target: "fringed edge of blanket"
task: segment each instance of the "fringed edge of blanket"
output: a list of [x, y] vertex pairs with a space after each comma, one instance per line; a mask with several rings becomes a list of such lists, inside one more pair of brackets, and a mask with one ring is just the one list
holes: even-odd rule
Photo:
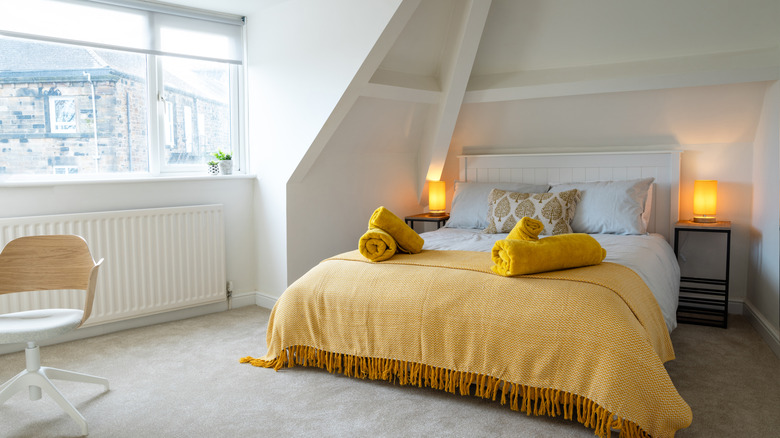
[[[272, 368], [277, 371], [285, 367], [304, 366], [324, 369], [331, 373], [341, 373], [348, 377], [375, 380], [382, 380], [403, 385], [426, 387], [462, 395], [471, 395], [495, 401], [500, 398], [501, 405], [509, 404], [510, 409], [531, 415], [557, 417], [561, 415], [567, 420], [575, 420], [594, 431], [595, 435], [604, 438], [609, 438], [612, 430], [619, 430], [619, 438], [650, 438], [647, 433], [635, 423], [616, 416], [588, 398], [564, 391], [548, 388], [539, 388], [506, 381], [482, 374], [458, 371], [394, 359], [370, 358], [330, 352], [307, 346], [292, 346], [285, 349], [273, 360], [264, 360], [248, 356], [240, 359], [240, 363], [248, 363], [257, 367]], [[472, 385], [475, 389], [472, 395]]]

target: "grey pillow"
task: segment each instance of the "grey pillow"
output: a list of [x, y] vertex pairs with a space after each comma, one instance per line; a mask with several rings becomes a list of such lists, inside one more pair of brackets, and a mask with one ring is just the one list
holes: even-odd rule
[[476, 182], [455, 182], [455, 189], [451, 207], [450, 218], [445, 226], [451, 228], [485, 229], [488, 225], [488, 196], [493, 189], [505, 190], [514, 192], [535, 193], [545, 193], [550, 189], [549, 185], [539, 185], [523, 183], [501, 182], [490, 183]]

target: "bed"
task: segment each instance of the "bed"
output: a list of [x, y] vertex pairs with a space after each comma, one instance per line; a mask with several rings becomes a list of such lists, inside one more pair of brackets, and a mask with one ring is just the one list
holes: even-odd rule
[[[268, 353], [263, 358], [243, 357], [242, 362], [277, 370], [293, 366], [311, 366], [357, 378], [383, 380], [397, 384], [431, 388], [490, 399], [527, 414], [557, 416], [580, 422], [603, 438], [617, 432], [621, 437], [670, 436], [691, 423], [691, 410], [677, 392], [662, 363], [675, 358], [669, 334], [674, 328], [680, 272], [669, 242], [677, 211], [679, 156], [677, 152], [641, 153], [460, 156], [460, 176], [447, 225], [439, 230], [422, 234], [425, 243], [420, 254], [398, 254], [380, 263], [368, 261], [356, 250], [326, 259], [292, 284], [277, 302], [270, 317], [267, 335]], [[544, 233], [588, 232], [607, 252], [605, 260], [597, 265], [511, 277], [494, 274], [490, 250], [496, 241], [506, 238], [511, 222], [499, 206], [518, 192], [533, 190], [556, 202], [570, 193], [576, 187], [577, 200], [557, 208]]]

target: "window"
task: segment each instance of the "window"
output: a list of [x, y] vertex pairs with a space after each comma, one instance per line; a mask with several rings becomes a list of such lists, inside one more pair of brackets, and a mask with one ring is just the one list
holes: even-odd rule
[[78, 168], [74, 166], [53, 166], [53, 168], [54, 174], [58, 175], [71, 174], [77, 174], [78, 172]]
[[51, 96], [49, 99], [49, 112], [51, 128], [51, 133], [73, 133], [78, 132], [76, 111], [76, 101], [74, 97], [60, 97]]
[[155, 174], [185, 171], [205, 172], [207, 163], [218, 149], [232, 152], [236, 161], [241, 162], [240, 111], [241, 69], [243, 49], [243, 18], [136, 1], [10, 0], [5, 3], [0, 19], [0, 111], [0, 171], [7, 174], [58, 175], [109, 173], [140, 173]]
[[220, 149], [227, 151], [231, 150], [230, 97], [230, 67], [224, 63], [168, 57], [161, 57], [164, 96], [166, 103], [166, 120], [165, 147], [163, 159], [164, 165], [172, 167], [181, 165], [202, 163], [211, 159], [213, 153]]

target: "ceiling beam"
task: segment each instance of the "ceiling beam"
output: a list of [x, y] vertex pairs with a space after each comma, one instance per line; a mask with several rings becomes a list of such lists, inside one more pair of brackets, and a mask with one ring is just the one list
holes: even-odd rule
[[441, 65], [441, 90], [440, 101], [435, 105], [427, 126], [419, 152], [418, 161], [418, 196], [421, 200], [426, 180], [439, 180], [444, 167], [451, 139], [464, 96], [492, 0], [465, 0], [462, 7], [462, 13], [453, 15], [457, 26], [452, 29], [454, 38], [447, 38], [451, 45], [445, 50]]
[[580, 95], [653, 90], [777, 80], [780, 79], [780, 47], [763, 49], [639, 61], [611, 64], [528, 71], [478, 76], [472, 76], [463, 103], [481, 103]]

